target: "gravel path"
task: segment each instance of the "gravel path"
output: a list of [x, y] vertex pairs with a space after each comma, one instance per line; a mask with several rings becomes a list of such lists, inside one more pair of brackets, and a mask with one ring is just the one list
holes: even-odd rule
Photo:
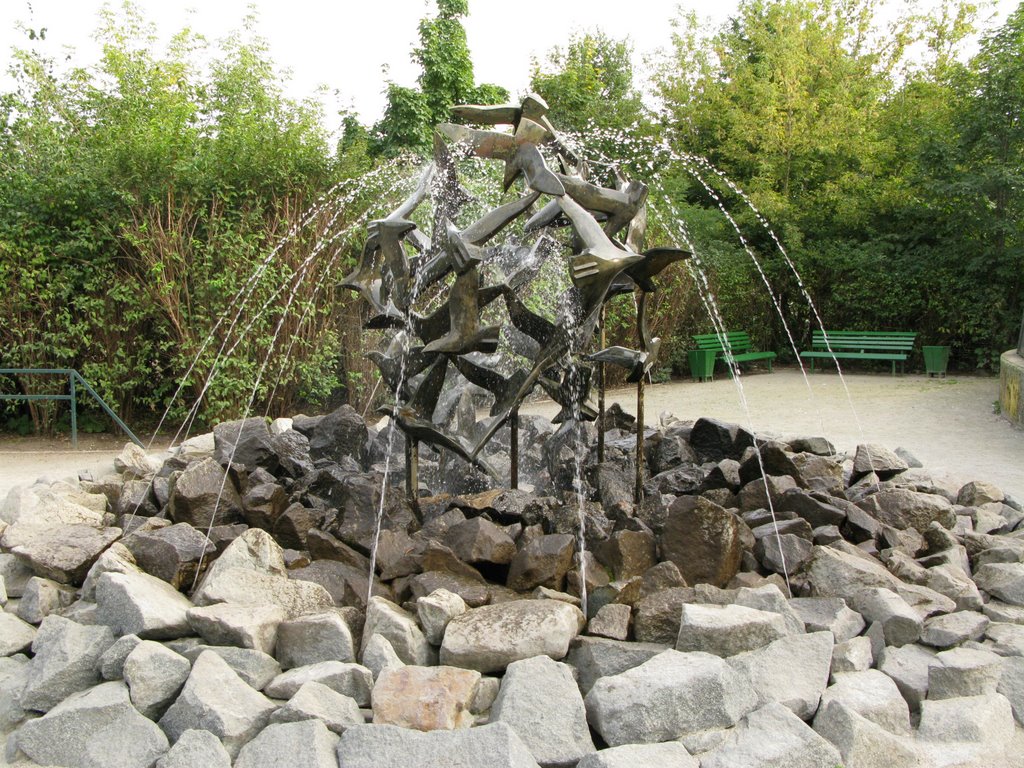
[[[647, 387], [646, 410], [648, 423], [656, 423], [659, 414], [667, 410], [682, 420], [708, 416], [752, 426], [758, 432], [786, 436], [820, 434], [830, 439], [840, 451], [852, 449], [860, 442], [875, 442], [890, 448], [903, 447], [919, 458], [933, 474], [959, 484], [974, 479], [988, 480], [1024, 501], [1024, 433], [993, 412], [993, 404], [997, 397], [997, 380], [991, 377], [957, 376], [935, 380], [919, 375], [902, 376], [846, 374], [849, 399], [836, 373], [811, 374], [806, 385], [799, 371], [781, 369], [772, 374], [752, 373], [741, 378], [749, 415], [743, 409], [736, 384], [723, 376], [710, 383], [683, 381]], [[71, 451], [67, 442], [8, 437], [0, 439], [0, 499], [15, 485], [28, 484], [39, 478], [56, 479], [87, 470], [97, 477], [112, 471], [113, 461], [125, 442], [120, 436], [81, 436], [79, 451]], [[610, 391], [607, 402], [618, 401], [627, 412], [635, 413], [635, 389]], [[552, 415], [555, 409], [550, 403], [540, 402], [523, 408], [524, 412]]]

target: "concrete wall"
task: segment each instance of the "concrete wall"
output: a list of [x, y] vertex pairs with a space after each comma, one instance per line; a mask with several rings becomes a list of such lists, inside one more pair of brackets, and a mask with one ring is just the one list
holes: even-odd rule
[[1001, 413], [1012, 422], [1019, 426], [1024, 427], [1024, 357], [1015, 350], [1011, 350], [1002, 354], [1000, 370], [1000, 390], [999, 401]]

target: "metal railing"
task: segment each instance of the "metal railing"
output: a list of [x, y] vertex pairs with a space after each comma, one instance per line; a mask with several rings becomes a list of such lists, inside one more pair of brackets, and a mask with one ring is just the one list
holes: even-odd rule
[[94, 399], [114, 422], [137, 445], [144, 447], [141, 441], [105, 402], [76, 370], [69, 369], [0, 368], [0, 375], [54, 375], [68, 378], [68, 394], [0, 394], [0, 400], [10, 401], [14, 400], [33, 401], [45, 400], [66, 401], [70, 403], [72, 446], [77, 449], [77, 407], [79, 387]]

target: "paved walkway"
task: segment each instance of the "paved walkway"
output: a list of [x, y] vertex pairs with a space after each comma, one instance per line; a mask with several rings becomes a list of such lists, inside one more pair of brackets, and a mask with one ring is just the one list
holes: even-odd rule
[[[682, 420], [708, 416], [752, 426], [757, 432], [783, 435], [821, 435], [830, 439], [839, 450], [851, 450], [860, 442], [875, 442], [890, 448], [903, 447], [918, 457], [933, 474], [960, 484], [975, 479], [989, 480], [1024, 501], [1024, 433], [994, 412], [993, 405], [997, 398], [997, 378], [955, 375], [943, 380], [917, 375], [902, 376], [846, 374], [849, 397], [835, 372], [810, 375], [806, 384], [799, 371], [782, 369], [772, 374], [756, 373], [741, 377], [747, 408], [743, 407], [737, 384], [724, 377], [705, 383], [683, 381], [647, 387], [646, 408], [648, 423], [656, 423], [660, 412], [669, 411]], [[30, 483], [40, 477], [55, 478], [72, 476], [84, 468], [98, 477], [111, 470], [124, 441], [116, 436], [83, 436], [83, 448], [72, 452], [66, 444], [15, 438], [0, 439], [0, 500], [13, 485]], [[624, 389], [609, 393], [608, 402], [618, 401], [628, 412], [635, 413], [635, 389]], [[523, 408], [524, 412], [554, 415], [552, 404], [541, 402]]]
[[[874, 442], [890, 448], [903, 447], [916, 456], [933, 474], [957, 483], [978, 479], [992, 482], [1024, 502], [1024, 433], [993, 411], [998, 394], [997, 377], [956, 376], [930, 379], [924, 375], [845, 374], [846, 389], [835, 372], [809, 374], [806, 382], [798, 370], [777, 369], [775, 373], [754, 373], [740, 377], [746, 409], [736, 383], [724, 376], [705, 383], [682, 381], [646, 387], [645, 411], [648, 423], [656, 424], [659, 414], [665, 410], [684, 420], [707, 416], [751, 426], [758, 432], [783, 436], [820, 435], [829, 438], [840, 451], [851, 450], [861, 442]], [[635, 414], [635, 388], [608, 392], [608, 403], [618, 401], [626, 411]], [[552, 415], [555, 410], [553, 404], [541, 402], [522, 411]]]

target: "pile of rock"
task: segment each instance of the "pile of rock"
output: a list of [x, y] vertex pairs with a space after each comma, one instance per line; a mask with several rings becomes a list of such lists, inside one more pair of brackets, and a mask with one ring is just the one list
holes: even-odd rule
[[[1016, 765], [1024, 718], [1024, 532], [1021, 506], [984, 482], [953, 489], [933, 481], [911, 457], [871, 445], [839, 457], [823, 438], [760, 441], [739, 427], [705, 419], [689, 424], [668, 419], [644, 437], [651, 475], [643, 504], [633, 504], [630, 472], [635, 437], [626, 429], [608, 432], [607, 461], [585, 472], [585, 568], [576, 556], [577, 498], [509, 490], [424, 496], [415, 510], [396, 491], [381, 501], [383, 447], [395, 437], [369, 430], [355, 411], [345, 408], [323, 418], [228, 423], [160, 458], [127, 446], [115, 477], [14, 489], [0, 507], [0, 729], [11, 764], [141, 768], [149, 766], [606, 766], [856, 766]], [[539, 422], [530, 422], [530, 447], [543, 487], [576, 460]], [[470, 490], [480, 480], [462, 465], [458, 471]], [[370, 553], [381, 512], [379, 547]]]

